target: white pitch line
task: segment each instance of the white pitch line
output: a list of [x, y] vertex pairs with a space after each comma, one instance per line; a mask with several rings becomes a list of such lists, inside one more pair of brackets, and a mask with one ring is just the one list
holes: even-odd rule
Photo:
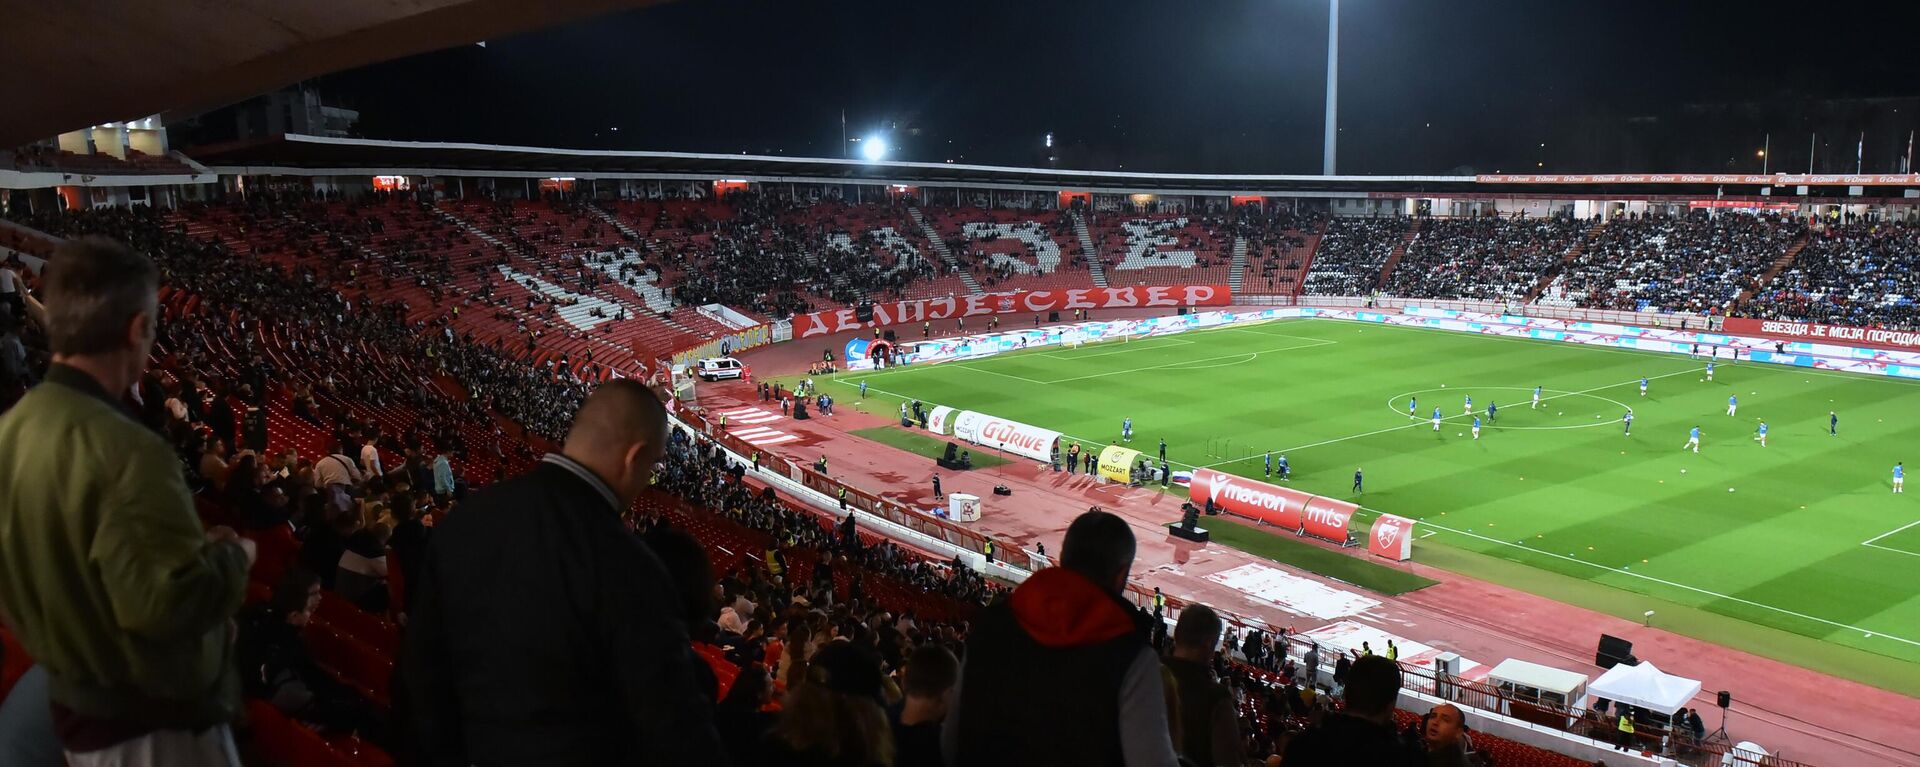
[[1916, 520], [1903, 526], [1874, 537], [1863, 542], [1863, 545], [1871, 545], [1882, 539], [1904, 531], [1917, 525], [1920, 525], [1920, 520]]
[[1055, 384], [1155, 370], [1197, 363], [1244, 357], [1250, 354], [1257, 355], [1261, 354], [1297, 350], [1335, 344], [1331, 341], [1318, 340], [1318, 343], [1230, 354], [1213, 357], [1178, 361], [1171, 363], [1112, 371], [1045, 382], [1051, 384]]
[[1874, 543], [1864, 543], [1863, 546], [1911, 556], [1920, 557], [1920, 552], [1913, 552], [1889, 547]]
[[1180, 346], [1195, 345], [1200, 342], [1183, 339], [1174, 336], [1146, 337], [1143, 342], [1159, 342], [1149, 345], [1135, 346], [1129, 343], [1121, 344], [1127, 348], [1090, 354], [1077, 353], [1063, 354], [1056, 352], [1041, 352], [1034, 355], [1063, 360], [1082, 360], [1133, 352], [1144, 350], [1151, 351]]
[[[1347, 436], [1274, 451], [1280, 453], [1288, 453], [1405, 429], [1431, 425], [1431, 419], [1422, 419], [1405, 424], [1354, 435]], [[1637, 378], [1626, 382], [1596, 387], [1590, 389], [1557, 395], [1558, 399], [1584, 395], [1603, 390], [1636, 384], [1641, 380]], [[1689, 369], [1656, 376], [1648, 376], [1649, 381], [1679, 375], [1693, 374], [1698, 371]], [[1240, 462], [1245, 459], [1231, 459], [1192, 468], [1208, 468]], [[1442, 421], [1463, 420], [1473, 416], [1465, 414], [1443, 416]], [[1550, 401], [1556, 397], [1543, 397], [1542, 402]], [[1472, 387], [1462, 387], [1463, 391]]]
[[1038, 380], [1000, 372], [991, 369], [971, 367], [965, 364], [959, 364], [949, 363], [945, 366], [947, 367], [1000, 376], [1029, 383], [1040, 385], [1045, 385], [1053, 382]]
[[[1727, 600], [1834, 627], [1890, 639], [1920, 648], [1920, 641], [1893, 635], [1886, 632], [1849, 625], [1738, 597], [1604, 565], [1470, 532], [1458, 530], [1418, 519], [1418, 523], [1435, 529], [1584, 565], [1594, 568], [1683, 590], [1718, 599]], [[1385, 513], [1374, 509], [1361, 507], [1366, 511], [1379, 515]]]

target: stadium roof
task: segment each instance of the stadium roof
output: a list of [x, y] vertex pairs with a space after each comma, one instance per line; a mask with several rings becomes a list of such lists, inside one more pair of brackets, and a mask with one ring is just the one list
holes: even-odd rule
[[323, 137], [289, 134], [266, 139], [208, 146], [187, 151], [193, 158], [221, 174], [319, 176], [388, 175], [610, 179], [740, 180], [762, 182], [892, 184], [919, 186], [1173, 194], [1314, 194], [1336, 196], [1405, 196], [1409, 193], [1482, 197], [1509, 195], [1537, 198], [1558, 196], [1755, 195], [1764, 187], [1785, 187], [1774, 194], [1795, 195], [1794, 186], [1832, 187], [1839, 184], [1871, 187], [1886, 197], [1900, 197], [1899, 186], [1920, 186], [1920, 176], [1845, 176], [1670, 174], [1415, 176], [1342, 176], [1143, 173], [954, 164], [647, 151], [588, 150], [445, 142], [418, 142]]
[[315, 76], [416, 53], [462, 45], [615, 10], [653, 4], [660, 0], [245, 0], [146, 3], [0, 0], [0, 50], [7, 51], [7, 75], [0, 79], [0, 103], [8, 112], [0, 124], [0, 147], [11, 147], [84, 127], [169, 111], [196, 111], [237, 101]]

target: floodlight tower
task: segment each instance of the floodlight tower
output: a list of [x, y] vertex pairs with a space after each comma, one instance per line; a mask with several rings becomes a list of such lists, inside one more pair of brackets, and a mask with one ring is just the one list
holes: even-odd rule
[[1323, 175], [1335, 175], [1337, 121], [1338, 33], [1340, 0], [1329, 0], [1329, 12], [1326, 95], [1323, 153]]

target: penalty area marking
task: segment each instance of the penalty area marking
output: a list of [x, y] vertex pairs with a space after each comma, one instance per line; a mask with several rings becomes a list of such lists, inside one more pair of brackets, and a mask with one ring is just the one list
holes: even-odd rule
[[[1141, 351], [1151, 351], [1182, 346], [1194, 345], [1199, 342], [1175, 337], [1149, 337], [1142, 338], [1143, 344], [1137, 346], [1124, 340], [1118, 344], [1123, 348], [1093, 353], [1082, 353], [1064, 344], [1057, 345], [1067, 353], [1058, 350], [1038, 353], [1034, 355], [1056, 359], [1071, 360], [1081, 360]], [[1112, 345], [1113, 339], [1086, 342], [1082, 345]]]
[[1119, 370], [1054, 380], [1045, 383], [1056, 384], [1170, 368], [1200, 363], [1239, 358], [1251, 355], [1255, 358], [1262, 354], [1298, 350], [1336, 344], [1332, 341], [1318, 340], [1315, 343], [1223, 355]]
[[1883, 545], [1876, 542], [1919, 525], [1920, 519], [1876, 536], [1865, 541], [1860, 545], [1882, 550], [1911, 556], [1920, 557], [1920, 552], [1915, 552]]

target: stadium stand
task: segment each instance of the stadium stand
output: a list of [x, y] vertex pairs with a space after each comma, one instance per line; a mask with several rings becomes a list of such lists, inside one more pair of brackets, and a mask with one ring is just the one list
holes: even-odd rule
[[1471, 219], [1434, 219], [1424, 224], [1381, 289], [1386, 293], [1402, 297], [1512, 300], [1524, 297], [1547, 270], [1562, 262], [1588, 228], [1585, 223], [1563, 218], [1543, 219], [1479, 218]]
[[1804, 234], [1805, 226], [1797, 221], [1737, 213], [1713, 215], [1700, 210], [1686, 216], [1612, 219], [1549, 286], [1537, 302], [1548, 306], [1638, 310], [1650, 307], [1689, 313], [1727, 310], [1742, 290], [1747, 289]]
[[[845, 235], [849, 259], [907, 259], [918, 246], [907, 233], [893, 243], [873, 234], [901, 224], [899, 208], [832, 203], [785, 207], [766, 202], [621, 203], [611, 213], [645, 240], [646, 253], [607, 272], [593, 254], [632, 246], [632, 235], [578, 208], [476, 202], [434, 206], [404, 198], [272, 200], [258, 197], [246, 204], [193, 206], [173, 213], [119, 208], [32, 217], [27, 223], [56, 234], [100, 233], [126, 240], [153, 254], [170, 278], [161, 295], [165, 313], [141, 416], [175, 443], [190, 471], [204, 520], [246, 526], [262, 552], [250, 594], [256, 604], [294, 563], [341, 557], [342, 540], [371, 525], [404, 522], [394, 508], [411, 501], [427, 521], [454, 511], [461, 493], [523, 469], [560, 434], [589, 382], [549, 354], [521, 355], [515, 331], [489, 334], [437, 307], [459, 294], [484, 315], [490, 297], [539, 319], [538, 292], [494, 276], [503, 265], [524, 280], [596, 289], [592, 275], [678, 274], [745, 263], [749, 221], [771, 222], [781, 236], [818, 244]], [[655, 485], [629, 515], [634, 529], [683, 528], [702, 541], [729, 598], [695, 637], [723, 692], [751, 662], [765, 663], [780, 680], [826, 635], [870, 643], [894, 665], [918, 643], [962, 644], [973, 611], [1003, 591], [977, 574], [861, 529], [849, 539], [833, 518], [747, 480], [705, 437], [679, 431]], [[1427, 221], [1400, 264], [1428, 280], [1389, 276], [1389, 285], [1514, 296], [1567, 254], [1586, 227], [1573, 221]], [[314, 662], [377, 718], [384, 717], [405, 608], [404, 558], [391, 550], [388, 612], [362, 610], [343, 598], [324, 598], [301, 637]], [[1226, 646], [1217, 666], [1236, 692], [1250, 755], [1269, 756], [1333, 704], [1337, 695], [1302, 696], [1284, 655]], [[1914, 228], [1888, 225], [1822, 231], [1780, 279], [1755, 296], [1758, 305], [1805, 313], [1783, 290], [1824, 297], [1851, 270], [1911, 260]], [[256, 699], [248, 750], [273, 764], [388, 765], [381, 731], [321, 732]], [[1614, 252], [1686, 253], [1704, 242], [1734, 242], [1755, 256], [1731, 259], [1728, 270], [1750, 270], [1785, 251], [1797, 231], [1791, 224], [1757, 220], [1730, 223], [1658, 221], [1609, 231]], [[979, 249], [988, 263], [1041, 263], [1044, 242], [1068, 245], [1066, 220], [1027, 213], [933, 212], [968, 243], [1013, 240], [1028, 250]], [[1312, 257], [1323, 283], [1362, 281], [1408, 239], [1405, 219], [1365, 219], [1328, 224], [1332, 253]], [[1258, 240], [1261, 262], [1292, 259], [1323, 223], [1312, 215], [1245, 213], [1206, 225], [1211, 241]], [[315, 463], [331, 453], [358, 454], [357, 445], [378, 433], [388, 476], [366, 480], [350, 518], [325, 513]], [[1474, 745], [1502, 765], [1570, 766], [1572, 758], [1476, 732]], [[210, 443], [219, 438], [237, 447], [249, 407], [267, 423], [262, 444], [228, 462]], [[441, 498], [421, 474], [430, 456], [449, 454], [461, 488]], [[1889, 281], [1859, 295], [1898, 322], [1908, 286]], [[1724, 299], [1724, 288], [1702, 296], [1665, 289], [1646, 292], [1686, 308]], [[19, 676], [22, 654], [9, 645], [0, 690]], [[1486, 263], [1513, 248], [1527, 254], [1508, 269]], [[1198, 237], [1171, 218], [1167, 238]], [[699, 338], [686, 332], [658, 343], [683, 345]], [[277, 493], [291, 500], [278, 512], [269, 499]], [[807, 636], [798, 654], [783, 644]], [[1679, 254], [1659, 264], [1678, 269]]]
[[1916, 322], [1916, 300], [1920, 298], [1920, 277], [1915, 276], [1920, 264], [1920, 226], [1906, 222], [1890, 222], [1832, 224], [1814, 231], [1789, 265], [1742, 306], [1746, 313], [1769, 318], [1909, 330], [1920, 329], [1920, 322]]
[[1308, 265], [1301, 291], [1313, 295], [1362, 295], [1376, 287], [1389, 261], [1404, 248], [1408, 233], [1413, 224], [1410, 219], [1398, 217], [1364, 218], [1334, 218], [1321, 237]]
[[949, 248], [988, 292], [1083, 288], [1093, 286], [1084, 253], [1075, 236], [1074, 227], [1065, 214], [1054, 211], [978, 208], [928, 208], [922, 209]]
[[1111, 286], [1200, 283], [1205, 284], [1226, 284], [1230, 279], [1233, 238], [1225, 218], [1197, 215], [1136, 215], [1112, 213], [1095, 213], [1089, 225]]

